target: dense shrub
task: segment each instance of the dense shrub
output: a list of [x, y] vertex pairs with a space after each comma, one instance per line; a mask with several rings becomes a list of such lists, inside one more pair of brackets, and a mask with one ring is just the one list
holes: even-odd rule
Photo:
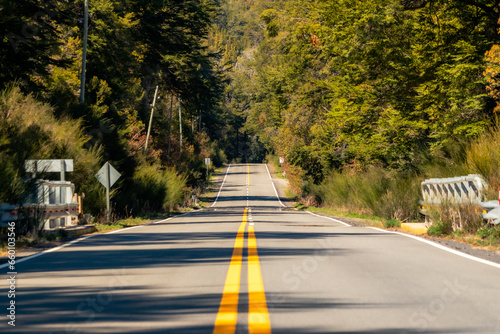
[[391, 219], [384, 222], [384, 227], [388, 228], [401, 227], [401, 222], [399, 220], [395, 219]]
[[396, 219], [402, 221], [416, 218], [418, 213], [418, 203], [420, 196], [419, 184], [416, 180], [392, 174], [380, 168], [373, 168], [368, 171], [355, 173], [341, 172], [334, 172], [329, 175], [321, 185], [315, 188], [313, 192], [320, 198], [324, 205], [335, 207], [342, 207], [351, 211], [356, 212], [379, 216], [386, 219]]
[[184, 188], [186, 184], [186, 179], [180, 176], [172, 169], [168, 169], [162, 170], [160, 166], [155, 164], [152, 165], [145, 163], [138, 167], [133, 177], [133, 185], [132, 189], [134, 189], [133, 196], [128, 197], [128, 203], [130, 203], [133, 212], [161, 211], [169, 211], [179, 204], [184, 201]]
[[[87, 210], [94, 211], [103, 200], [100, 186], [94, 176], [100, 167], [101, 159], [101, 151], [99, 147], [86, 145], [89, 138], [84, 135], [80, 121], [59, 120], [55, 118], [53, 108], [46, 104], [36, 101], [33, 97], [22, 94], [18, 87], [10, 87], [0, 93], [0, 171], [0, 202], [19, 204], [25, 202], [33, 185], [26, 181], [27, 174], [24, 169], [24, 162], [28, 159], [74, 159], [74, 172], [66, 174], [67, 180], [74, 182], [77, 186], [76, 191], [80, 193], [85, 192], [86, 196], [85, 204]], [[39, 173], [38, 178], [59, 177], [45, 173]]]
[[489, 198], [497, 198], [498, 194], [497, 190], [500, 183], [500, 132], [497, 128], [493, 128], [488, 132], [479, 137], [477, 140], [471, 143], [466, 152], [466, 167], [470, 173], [476, 173], [482, 175], [486, 180], [489, 186], [488, 192], [486, 196]]

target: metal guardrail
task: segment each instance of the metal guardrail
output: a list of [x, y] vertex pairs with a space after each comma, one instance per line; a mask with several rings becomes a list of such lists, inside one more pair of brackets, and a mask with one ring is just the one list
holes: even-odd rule
[[498, 200], [483, 202], [485, 192], [488, 188], [487, 184], [481, 176], [474, 174], [470, 175], [450, 178], [441, 178], [425, 180], [421, 184], [423, 200], [420, 204], [420, 212], [426, 216], [426, 222], [431, 210], [439, 210], [442, 204], [450, 204], [454, 205], [465, 204], [477, 205], [478, 210], [482, 210], [483, 218], [489, 222], [495, 224], [500, 224], [500, 205]]
[[435, 204], [439, 205], [443, 203], [464, 204], [469, 203], [478, 204], [481, 202], [484, 195], [484, 190], [488, 189], [486, 182], [479, 175], [471, 174], [466, 176], [450, 178], [429, 179], [421, 183], [423, 199], [423, 202], [427, 204]]
[[43, 215], [44, 223], [44, 229], [50, 229], [62, 226], [74, 225], [71, 223], [79, 213], [79, 207], [76, 194], [74, 194], [75, 187], [73, 183], [65, 181], [55, 181], [39, 180], [37, 189], [35, 191], [33, 203], [25, 203], [21, 206], [2, 203], [0, 205], [0, 226], [3, 227], [7, 226], [7, 222], [17, 220], [21, 209], [29, 215]]
[[487, 220], [490, 223], [495, 224], [495, 225], [500, 223], [500, 205], [498, 200], [492, 200], [494, 201], [484, 202], [486, 203], [481, 203], [481, 205], [484, 209], [483, 214], [483, 219]]

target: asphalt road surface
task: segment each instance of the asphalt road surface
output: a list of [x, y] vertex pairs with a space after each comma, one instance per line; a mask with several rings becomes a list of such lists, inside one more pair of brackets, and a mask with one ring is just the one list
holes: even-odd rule
[[[15, 276], [15, 299], [8, 298], [9, 282], [3, 279], [1, 302], [4, 314], [0, 329], [4, 333], [324, 333], [500, 333], [500, 267], [464, 257], [410, 237], [371, 228], [351, 227], [334, 220], [288, 209], [279, 201], [265, 164], [237, 164], [229, 167], [216, 203], [212, 207], [153, 224], [97, 235], [16, 264], [14, 275], [5, 275], [9, 268], [1, 267], [3, 277]], [[10, 300], [15, 300], [15, 327], [9, 325], [8, 310]]]

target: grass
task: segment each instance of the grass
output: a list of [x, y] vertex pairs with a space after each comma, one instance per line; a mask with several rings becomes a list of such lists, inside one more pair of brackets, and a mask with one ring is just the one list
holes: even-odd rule
[[305, 206], [300, 203], [295, 203], [294, 207], [301, 211], [307, 211], [333, 216], [353, 219], [357, 222], [367, 226], [380, 227], [384, 227], [384, 220], [381, 218], [376, 216], [364, 215], [347, 211], [341, 210], [335, 208], [321, 207]]
[[183, 213], [189, 211], [193, 209], [192, 207], [187, 207], [174, 212], [166, 213], [157, 213], [135, 217], [131, 217], [124, 219], [119, 220], [110, 223], [100, 222], [95, 225], [98, 232], [106, 232], [139, 225], [143, 225], [155, 220], [160, 220], [168, 218], [178, 214]]
[[298, 198], [297, 194], [293, 193], [290, 189], [286, 188], [288, 189], [285, 189], [285, 195], [286, 197], [291, 199], [293, 200], [297, 200]]
[[448, 234], [448, 228], [445, 223], [441, 222], [437, 222], [437, 223], [432, 224], [429, 228], [427, 232], [428, 235], [431, 236], [440, 237]]
[[274, 168], [274, 174], [279, 178], [284, 179], [283, 174], [283, 169], [280, 163], [279, 162], [279, 157], [277, 156], [271, 155], [267, 155], [266, 159], [270, 165]]
[[401, 221], [400, 221], [396, 219], [391, 219], [384, 222], [384, 227], [387, 228], [397, 228], [401, 227]]
[[496, 250], [500, 249], [500, 226], [492, 226], [488, 227], [484, 227], [478, 230], [476, 234], [472, 235], [469, 235], [468, 240], [475, 245], [482, 246], [486, 246], [492, 248]]
[[420, 184], [416, 178], [412, 178], [386, 170], [380, 167], [372, 167], [365, 171], [355, 172], [348, 170], [331, 172], [320, 185], [311, 187], [311, 195], [319, 198], [321, 203], [325, 206], [343, 208], [351, 212], [356, 212], [363, 215], [372, 215], [387, 220], [396, 219], [400, 221], [415, 220], [418, 216], [418, 204], [420, 197]]
[[138, 217], [136, 218], [130, 218], [111, 223], [100, 223], [96, 225], [96, 228], [98, 232], [106, 232], [120, 229], [139, 225], [142, 225], [151, 221], [150, 219], [140, 218], [142, 217]]

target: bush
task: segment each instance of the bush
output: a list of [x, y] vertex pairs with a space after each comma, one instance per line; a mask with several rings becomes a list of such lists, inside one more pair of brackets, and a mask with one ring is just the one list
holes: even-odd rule
[[418, 208], [420, 197], [420, 180], [416, 178], [396, 177], [390, 180], [386, 192], [379, 198], [379, 203], [375, 211], [375, 215], [398, 220], [403, 221], [416, 219], [418, 216]]
[[473, 142], [466, 150], [466, 163], [468, 170], [472, 173], [476, 173], [484, 176], [489, 186], [488, 192], [485, 197], [494, 198], [498, 197], [497, 187], [500, 183], [500, 170], [498, 167], [500, 164], [500, 131], [496, 128], [492, 128], [489, 132], [485, 133]]
[[435, 223], [428, 229], [427, 234], [430, 236], [441, 236], [450, 234], [451, 232], [450, 228], [445, 223], [441, 222], [437, 223]]
[[384, 222], [384, 227], [386, 228], [390, 228], [401, 227], [401, 222], [399, 220], [395, 219], [391, 219]]
[[184, 188], [186, 185], [186, 179], [178, 175], [176, 171], [172, 169], [162, 169], [159, 165], [155, 164], [151, 165], [145, 162], [137, 168], [132, 180], [133, 184], [132, 189], [134, 189], [133, 198], [125, 198], [132, 206], [133, 213], [148, 213], [154, 211], [170, 211], [183, 202], [185, 198], [184, 193]]
[[432, 226], [437, 225], [441, 235], [448, 235], [452, 233], [455, 227], [459, 226], [459, 217], [457, 213], [457, 209], [448, 203], [441, 204], [440, 210], [436, 211], [431, 211], [431, 220], [434, 222]]
[[351, 178], [344, 174], [340, 172], [332, 172], [317, 189], [318, 196], [321, 197], [323, 202], [328, 205], [341, 207], [342, 206], [349, 208], [352, 206], [351, 197], [352, 192], [351, 187]]
[[500, 239], [500, 227], [498, 226], [495, 226], [491, 227], [484, 227], [480, 229], [477, 231], [477, 235], [482, 239], [490, 239], [490, 241], [495, 241], [496, 239], [497, 243]]
[[483, 228], [477, 231], [477, 235], [482, 239], [484, 239], [488, 238], [491, 234], [492, 231], [491, 228]]
[[447, 235], [452, 233], [455, 230], [462, 230], [466, 233], [475, 234], [484, 224], [484, 223], [480, 209], [476, 213], [477, 206], [472, 204], [463, 204], [457, 205], [450, 203], [443, 203], [440, 208], [440, 210], [430, 212], [431, 220], [443, 225], [440, 227], [443, 233]]
[[480, 228], [484, 226], [485, 222], [482, 216], [482, 210], [478, 210], [477, 205], [469, 204], [463, 204], [459, 205], [457, 209], [459, 214], [460, 224], [459, 228], [464, 230], [466, 232], [472, 234], [476, 233]]
[[497, 131], [492, 131], [485, 134], [472, 143], [468, 149], [466, 154], [467, 158], [467, 163], [470, 168], [483, 175], [488, 176], [493, 175], [498, 173], [494, 165], [500, 163], [500, 150], [499, 146], [500, 142], [500, 137]]
[[418, 213], [418, 204], [420, 197], [420, 181], [416, 178], [408, 178], [397, 174], [393, 175], [381, 168], [373, 168], [365, 172], [352, 173], [336, 171], [330, 174], [320, 186], [313, 187], [312, 194], [316, 195], [325, 205], [335, 207], [341, 207], [351, 211], [363, 214], [374, 215], [387, 219], [396, 219], [401, 221], [415, 219]]

